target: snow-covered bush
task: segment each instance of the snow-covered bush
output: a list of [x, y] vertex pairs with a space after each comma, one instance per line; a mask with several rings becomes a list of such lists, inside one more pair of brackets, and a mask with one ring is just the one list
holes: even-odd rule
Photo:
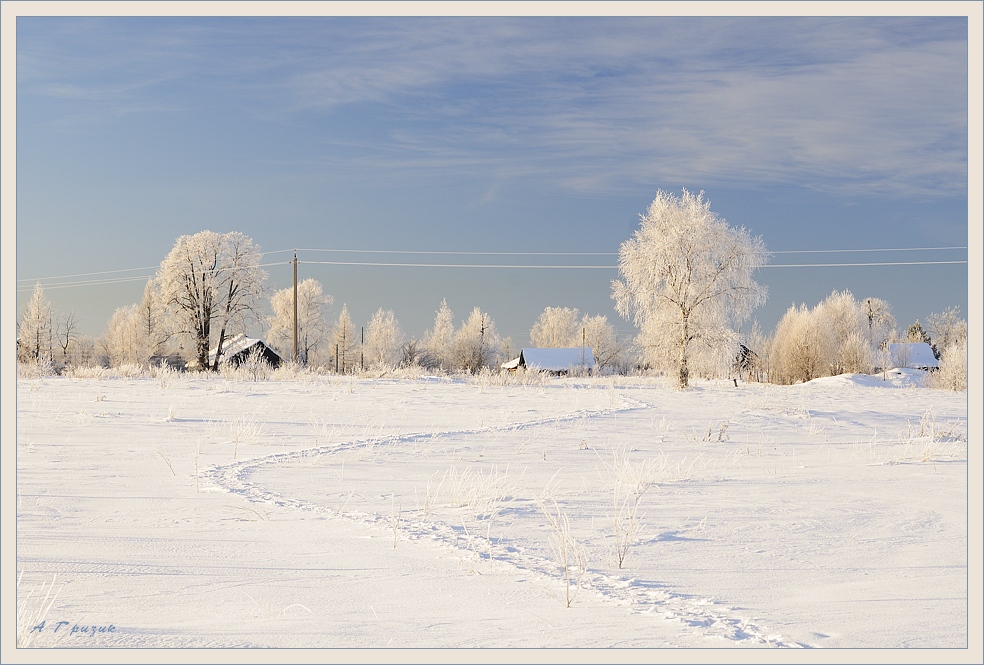
[[79, 379], [99, 379], [106, 378], [109, 373], [109, 369], [99, 366], [75, 366], [67, 368], [64, 375], [70, 378]]
[[[791, 307], [780, 321], [768, 349], [771, 380], [785, 384], [846, 373], [870, 373], [876, 360], [876, 345], [872, 340], [872, 321], [865, 312], [865, 307], [873, 307], [870, 298], [859, 304], [849, 291], [834, 292], [811, 310], [804, 305]], [[884, 330], [877, 328], [878, 336]]]
[[968, 371], [967, 358], [967, 340], [965, 336], [944, 349], [940, 359], [940, 366], [938, 371], [932, 373], [927, 377], [926, 385], [930, 387], [958, 391], [967, 390], [967, 375]]
[[161, 388], [168, 388], [180, 373], [163, 359], [159, 364], [150, 368], [150, 374], [159, 381]]
[[145, 375], [145, 370], [143, 366], [135, 363], [124, 363], [112, 369], [112, 373], [121, 378], [138, 378]]
[[804, 304], [799, 307], [791, 306], [777, 326], [771, 347], [772, 380], [782, 384], [809, 381], [816, 378], [827, 375], [826, 371], [834, 351], [833, 341], [821, 324], [815, 311], [809, 310]]
[[548, 496], [536, 498], [538, 506], [550, 525], [552, 533], [554, 555], [559, 566], [565, 582], [565, 606], [569, 608], [575, 597], [582, 587], [584, 575], [588, 568], [588, 560], [586, 548], [573, 533], [568, 515], [562, 511], [557, 501]]
[[231, 381], [258, 381], [268, 379], [273, 369], [270, 364], [264, 357], [262, 351], [257, 347], [252, 350], [238, 365], [233, 363], [222, 363], [219, 368], [219, 374], [225, 379]]
[[488, 387], [511, 386], [537, 386], [541, 387], [547, 385], [551, 377], [549, 372], [526, 368], [518, 368], [513, 371], [503, 371], [485, 367], [473, 375], [469, 375], [468, 379], [483, 389]]
[[56, 373], [54, 366], [50, 359], [46, 358], [39, 358], [41, 359], [24, 361], [17, 364], [19, 378], [31, 379], [36, 378], [42, 378], [55, 375]]

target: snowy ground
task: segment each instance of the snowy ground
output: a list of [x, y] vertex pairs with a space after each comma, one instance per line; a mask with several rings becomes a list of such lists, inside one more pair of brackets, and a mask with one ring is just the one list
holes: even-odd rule
[[[196, 647], [411, 648], [478, 647], [767, 648], [774, 647], [963, 649], [968, 646], [967, 395], [913, 387], [913, 375], [841, 376], [788, 387], [708, 381], [682, 393], [648, 379], [552, 379], [516, 386], [437, 378], [398, 381], [319, 377], [286, 382], [190, 377], [85, 380], [50, 378], [18, 381], [17, 499], [18, 641], [33, 647]], [[574, 565], [568, 589], [545, 508], [568, 523], [587, 561], [578, 590]], [[615, 564], [614, 493], [634, 502], [643, 486], [635, 532], [621, 569]]]

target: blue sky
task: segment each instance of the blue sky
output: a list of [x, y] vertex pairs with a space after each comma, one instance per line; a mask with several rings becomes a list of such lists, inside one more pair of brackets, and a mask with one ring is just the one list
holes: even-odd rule
[[[826, 253], [779, 252], [968, 246], [968, 23], [965, 17], [450, 18], [22, 17], [17, 18], [17, 278], [20, 309], [37, 279], [144, 267], [132, 272], [42, 280], [57, 311], [76, 308], [85, 334], [100, 335], [114, 309], [140, 300], [143, 281], [54, 288], [58, 283], [150, 275], [181, 235], [205, 230], [246, 232], [267, 252], [297, 248], [426, 252], [537, 252], [608, 253], [590, 256], [351, 253], [300, 251], [300, 277], [316, 277], [335, 298], [334, 316], [345, 302], [358, 325], [380, 307], [394, 310], [408, 336], [421, 335], [445, 296], [459, 322], [477, 305], [492, 315], [500, 331], [521, 345], [543, 307], [565, 306], [607, 316], [627, 336], [632, 327], [616, 315], [609, 293], [616, 269], [440, 268], [322, 265], [312, 261], [548, 265], [615, 265], [619, 244], [630, 237], [657, 189], [704, 191], [715, 213], [763, 238], [775, 264], [966, 261], [966, 250]], [[968, 266], [961, 264], [858, 267], [766, 268], [758, 275], [771, 294], [754, 316], [768, 332], [792, 303], [814, 305], [835, 289], [886, 299], [901, 326], [954, 305], [967, 317]], [[267, 254], [270, 289], [290, 285], [289, 253]]]

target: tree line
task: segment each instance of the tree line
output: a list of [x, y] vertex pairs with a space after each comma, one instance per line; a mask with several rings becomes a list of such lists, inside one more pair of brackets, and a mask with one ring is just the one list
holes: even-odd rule
[[[792, 305], [771, 334], [765, 335], [755, 323], [741, 335], [741, 326], [766, 298], [768, 290], [754, 280], [754, 273], [767, 263], [769, 254], [761, 238], [729, 225], [712, 211], [704, 196], [683, 190], [680, 195], [658, 191], [633, 237], [622, 244], [619, 255], [619, 279], [611, 282], [616, 311], [640, 330], [633, 340], [619, 340], [608, 318], [564, 307], [546, 307], [529, 331], [533, 347], [591, 347], [601, 372], [654, 371], [670, 375], [681, 389], [687, 387], [692, 375], [706, 378], [742, 376], [747, 379], [789, 384], [847, 372], [864, 373], [886, 366], [888, 343], [904, 341], [929, 341], [955, 387], [966, 386], [966, 324], [955, 307], [929, 316], [926, 331], [918, 321], [900, 334], [888, 303], [872, 296], [858, 300], [848, 291], [834, 293], [813, 308]], [[256, 324], [266, 331], [265, 341], [286, 360], [294, 357], [294, 288], [281, 289], [269, 295], [270, 316], [263, 313], [266, 273], [260, 267], [261, 252], [252, 239], [238, 232], [204, 232], [180, 237], [146, 286], [140, 303], [116, 309], [97, 341], [78, 334], [75, 312], [56, 316], [39, 283], [18, 321], [18, 360], [24, 362], [70, 365], [145, 366], [170, 358], [179, 359], [191, 369], [218, 370], [230, 338]], [[393, 311], [379, 309], [365, 326], [356, 328], [344, 303], [336, 319], [330, 314], [334, 299], [316, 279], [305, 279], [297, 284], [297, 362], [315, 370], [349, 373], [369, 367], [417, 367], [446, 372], [473, 372], [496, 367], [519, 351], [499, 335], [491, 316], [477, 307], [457, 326], [445, 299], [436, 311], [433, 327], [418, 339], [405, 336]]]

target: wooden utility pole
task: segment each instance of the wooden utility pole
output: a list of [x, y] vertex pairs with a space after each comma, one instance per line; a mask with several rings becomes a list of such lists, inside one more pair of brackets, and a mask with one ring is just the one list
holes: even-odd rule
[[298, 296], [297, 273], [297, 258], [295, 249], [293, 261], [293, 361], [296, 365], [298, 361]]

